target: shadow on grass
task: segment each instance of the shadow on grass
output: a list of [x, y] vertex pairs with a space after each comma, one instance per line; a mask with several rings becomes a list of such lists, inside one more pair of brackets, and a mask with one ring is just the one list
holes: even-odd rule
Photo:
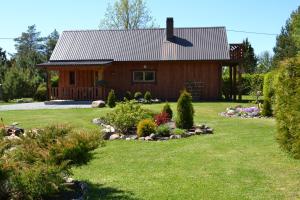
[[100, 184], [96, 184], [89, 182], [87, 182], [88, 186], [88, 191], [86, 196], [88, 200], [96, 200], [100, 199], [111, 200], [141, 200], [140, 198], [136, 198], [132, 192], [128, 191], [123, 191], [123, 190], [107, 186]]

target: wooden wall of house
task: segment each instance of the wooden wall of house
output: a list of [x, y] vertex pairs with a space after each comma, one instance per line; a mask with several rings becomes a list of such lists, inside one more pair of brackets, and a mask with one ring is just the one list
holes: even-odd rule
[[[201, 87], [201, 95], [200, 99], [213, 100], [220, 98], [221, 78], [222, 66], [220, 62], [188, 61], [164, 61], [162, 62], [115, 62], [111, 65], [104, 68], [104, 78], [108, 84], [108, 89], [114, 89], [121, 97], [126, 91], [130, 91], [133, 93], [137, 91], [145, 92], [146, 91], [150, 91], [153, 97], [157, 97], [163, 100], [174, 100], [178, 98], [181, 90], [186, 88], [187, 82], [191, 82], [200, 83]], [[135, 70], [152, 70], [156, 71], [156, 83], [133, 83], [132, 78], [132, 72]]]

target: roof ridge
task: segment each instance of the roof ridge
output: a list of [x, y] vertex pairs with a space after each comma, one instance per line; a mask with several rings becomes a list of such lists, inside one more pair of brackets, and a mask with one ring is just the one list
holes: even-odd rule
[[[136, 31], [153, 30], [164, 30], [167, 28], [147, 28], [143, 29], [127, 29], [129, 30], [125, 29], [91, 29], [75, 30], [65, 30], [62, 32], [89, 32], [100, 31], [98, 32], [103, 31]], [[224, 26], [213, 26], [209, 27], [178, 27], [174, 28], [174, 30], [179, 29], [212, 29], [219, 28], [226, 29], [226, 27]]]

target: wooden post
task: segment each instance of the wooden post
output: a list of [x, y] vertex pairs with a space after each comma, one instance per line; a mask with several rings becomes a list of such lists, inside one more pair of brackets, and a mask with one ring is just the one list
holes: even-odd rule
[[229, 80], [230, 90], [230, 94], [229, 97], [231, 101], [232, 99], [233, 92], [232, 81], [232, 66], [229, 66]]
[[239, 88], [238, 93], [238, 100], [241, 101], [242, 99], [242, 93], [241, 89], [242, 79], [242, 70], [240, 65], [238, 65], [238, 84]]
[[51, 73], [48, 68], [47, 70], [46, 68], [47, 72], [47, 88], [48, 100], [51, 100]]
[[237, 94], [236, 89], [237, 83], [236, 79], [237, 71], [237, 66], [235, 66], [237, 65], [233, 66], [233, 98], [235, 102], [237, 98], [235, 97], [237, 97], [236, 94]]

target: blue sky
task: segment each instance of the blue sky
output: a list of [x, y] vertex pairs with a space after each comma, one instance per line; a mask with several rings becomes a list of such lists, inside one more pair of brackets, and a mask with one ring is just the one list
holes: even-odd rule
[[[174, 17], [174, 21], [175, 27], [225, 26], [229, 30], [238, 30], [254, 32], [271, 33], [278, 34], [293, 10], [295, 10], [300, 4], [300, 0], [150, 0], [146, 1], [149, 9], [156, 20], [156, 24], [163, 28], [165, 24], [166, 17]], [[29, 25], [36, 24], [38, 30], [45, 36], [56, 29], [60, 32], [64, 30], [91, 29], [97, 29], [100, 22], [104, 15], [108, 2], [113, 3], [113, 0], [15, 0], [0, 0], [0, 9], [2, 18], [1, 23], [0, 38], [13, 38], [17, 37], [26, 30]], [[228, 39], [230, 43], [240, 43], [247, 36], [255, 49], [256, 55], [266, 50], [272, 52], [276, 39], [276, 35], [262, 35], [243, 33], [239, 33], [228, 31]], [[0, 40], [0, 47], [10, 53], [15, 53], [14, 40]]]

